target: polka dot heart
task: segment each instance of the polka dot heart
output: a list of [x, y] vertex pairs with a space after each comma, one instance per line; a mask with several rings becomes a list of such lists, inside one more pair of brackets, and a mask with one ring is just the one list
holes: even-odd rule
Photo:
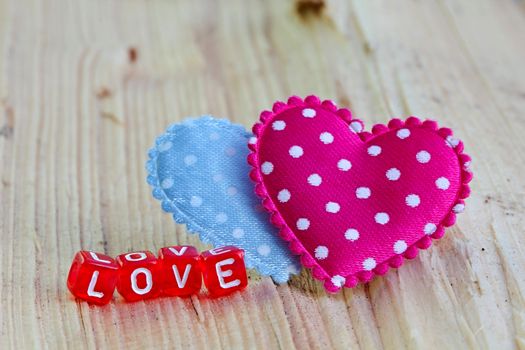
[[[260, 209], [260, 201], [253, 192], [253, 183], [247, 175], [250, 169], [246, 161], [249, 151], [247, 144], [258, 141], [240, 126], [208, 117], [203, 117], [171, 126], [166, 133], [160, 136], [149, 153], [150, 158], [147, 164], [148, 174], [148, 182], [153, 188], [153, 195], [162, 202], [162, 209], [171, 213], [176, 222], [187, 225], [188, 231], [198, 233], [202, 241], [218, 246], [234, 245], [245, 250], [245, 262], [248, 267], [257, 269], [262, 275], [270, 275], [278, 284], [288, 281], [290, 273], [297, 273], [300, 269], [298, 259], [291, 254], [286, 243], [278, 237], [278, 231], [268, 220], [268, 213]], [[278, 168], [271, 162], [261, 163], [261, 172], [266, 176], [271, 176]], [[277, 197], [283, 204], [293, 200], [293, 194], [285, 188], [281, 188]], [[272, 129], [276, 132], [288, 132], [285, 120], [277, 120], [272, 123]]]
[[[320, 101], [315, 95], [303, 99], [292, 96], [287, 103], [277, 102], [272, 111], [261, 112], [261, 121], [252, 127], [257, 141], [249, 144], [251, 151], [248, 160], [253, 168], [249, 176], [256, 182], [255, 192], [262, 198], [265, 208], [272, 213], [272, 221], [280, 230], [280, 235], [287, 241], [292, 252], [301, 256], [301, 263], [311, 269], [314, 277], [323, 281], [326, 290], [334, 292], [344, 286], [353, 287], [359, 282], [368, 282], [374, 275], [386, 273], [389, 267], [399, 267], [405, 258], [414, 258], [420, 249], [427, 249], [433, 240], [442, 237], [445, 228], [455, 223], [455, 215], [465, 210], [464, 200], [470, 193], [468, 184], [472, 176], [465, 166], [471, 159], [463, 153], [463, 143], [453, 137], [450, 129], [438, 127], [436, 122], [411, 117], [406, 120], [393, 119], [386, 125], [375, 125], [370, 133], [365, 131], [360, 121], [352, 119], [350, 111], [337, 108], [332, 101]], [[285, 128], [273, 127], [276, 121]]]

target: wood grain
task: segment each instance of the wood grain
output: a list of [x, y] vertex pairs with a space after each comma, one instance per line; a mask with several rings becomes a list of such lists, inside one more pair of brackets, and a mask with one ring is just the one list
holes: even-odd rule
[[[1, 349], [64, 348], [286, 348], [387, 348], [483, 348], [502, 349], [525, 348], [525, 186], [523, 178], [525, 171], [525, 4], [520, 0], [438, 1], [285, 1], [228, 0], [216, 1], [0, 0], [0, 297]], [[328, 296], [306, 272], [280, 287], [252, 272], [250, 286], [245, 292], [214, 301], [199, 295], [190, 299], [166, 298], [129, 304], [117, 297], [108, 307], [92, 307], [72, 299], [64, 283], [74, 252], [82, 248], [116, 254], [135, 249], [153, 249], [180, 242], [205, 247], [161, 211], [145, 181], [146, 150], [169, 123], [204, 113], [221, 116], [250, 127], [262, 109], [270, 107], [273, 100], [311, 93], [333, 99], [370, 125], [397, 116], [417, 115], [436, 119], [455, 130], [474, 159], [472, 193], [465, 212], [442, 240], [400, 269], [361, 287]]]

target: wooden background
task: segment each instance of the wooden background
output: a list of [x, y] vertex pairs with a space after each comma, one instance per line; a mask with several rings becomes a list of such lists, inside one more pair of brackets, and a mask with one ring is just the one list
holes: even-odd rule
[[[390, 348], [480, 348], [505, 349], [525, 347], [525, 135], [525, 2], [517, 0], [364, 1], [265, 1], [229, 0], [217, 1], [1, 0], [0, 5], [0, 349], [63, 348], [242, 348]], [[213, 113], [249, 127], [274, 100], [312, 93], [333, 99], [370, 125], [397, 116], [417, 115], [436, 119], [455, 130], [474, 159], [473, 194], [457, 224], [429, 250], [400, 269], [361, 287], [330, 296], [305, 273], [280, 287], [252, 272], [248, 290], [217, 301], [199, 295], [190, 299], [166, 298], [125, 304], [118, 295], [108, 307], [92, 307], [71, 297], [66, 287], [66, 277], [74, 252], [82, 248], [116, 254], [135, 249], [153, 250], [175, 243], [187, 243], [206, 248], [161, 210], [145, 180], [146, 151], [167, 125], [189, 115]]]

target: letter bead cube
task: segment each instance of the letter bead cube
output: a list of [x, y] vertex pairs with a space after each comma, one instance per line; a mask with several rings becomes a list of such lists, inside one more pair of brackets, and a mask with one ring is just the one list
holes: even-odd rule
[[118, 266], [114, 259], [103, 254], [89, 251], [80, 251], [75, 254], [67, 279], [67, 285], [72, 294], [76, 297], [94, 304], [103, 305], [108, 303], [112, 298], [117, 280], [118, 276]]
[[206, 251], [201, 254], [201, 260], [204, 282], [211, 296], [216, 297], [223, 296], [244, 288], [247, 286], [247, 276], [244, 261], [244, 251], [234, 246], [227, 246]]
[[196, 248], [191, 246], [171, 246], [159, 249], [159, 258], [162, 274], [163, 293], [172, 296], [189, 296], [200, 291], [202, 284], [202, 277], [200, 265], [200, 255]]
[[153, 253], [146, 251], [139, 251], [120, 255], [116, 259], [120, 269], [117, 284], [117, 291], [128, 301], [135, 301], [145, 299], [153, 298], [159, 295], [161, 291], [160, 265], [158, 260]]

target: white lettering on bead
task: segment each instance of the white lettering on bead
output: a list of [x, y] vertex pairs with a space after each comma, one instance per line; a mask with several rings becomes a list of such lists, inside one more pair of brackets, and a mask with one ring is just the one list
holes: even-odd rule
[[188, 264], [186, 265], [183, 276], [181, 277], [177, 267], [175, 264], [171, 266], [176, 280], [177, 285], [180, 289], [184, 288], [187, 282], [192, 265]]
[[241, 281], [238, 279], [232, 280], [234, 281], [226, 282], [224, 281], [224, 277], [228, 277], [232, 276], [233, 272], [232, 270], [222, 270], [222, 267], [226, 265], [230, 265], [234, 263], [236, 261], [232, 258], [230, 258], [217, 262], [215, 266], [217, 275], [221, 288], [226, 289], [234, 287], [240, 285]]
[[[131, 261], [139, 261], [144, 260], [148, 257], [147, 256], [144, 252], [131, 252], [133, 253], [129, 253], [124, 256], [126, 260]], [[138, 257], [134, 257], [132, 256], [137, 256], [138, 254]]]
[[104, 293], [95, 291], [95, 287], [98, 280], [99, 272], [100, 271], [94, 271], [89, 284], [87, 292], [88, 296], [99, 298], [102, 298], [104, 295]]
[[[151, 271], [146, 268], [136, 268], [132, 273], [130, 278], [131, 280], [131, 285], [132, 289], [135, 293], [139, 295], [143, 295], [151, 291], [153, 284]], [[146, 279], [146, 286], [143, 288], [138, 287], [137, 282], [137, 278], [139, 274], [144, 274]]]
[[186, 252], [187, 248], [187, 247], [183, 246], [185, 247], [181, 247], [179, 251], [176, 248], [172, 247], [167, 248], [174, 254], [178, 256], [181, 256]]
[[213, 255], [217, 255], [225, 253], [230, 251], [230, 249], [228, 249], [225, 247], [218, 247], [220, 248], [216, 248], [208, 251]]
[[93, 252], [89, 252], [89, 253], [94, 260], [104, 263], [109, 263], [107, 264], [111, 263], [111, 261], [103, 259], [100, 259], [97, 254]]

